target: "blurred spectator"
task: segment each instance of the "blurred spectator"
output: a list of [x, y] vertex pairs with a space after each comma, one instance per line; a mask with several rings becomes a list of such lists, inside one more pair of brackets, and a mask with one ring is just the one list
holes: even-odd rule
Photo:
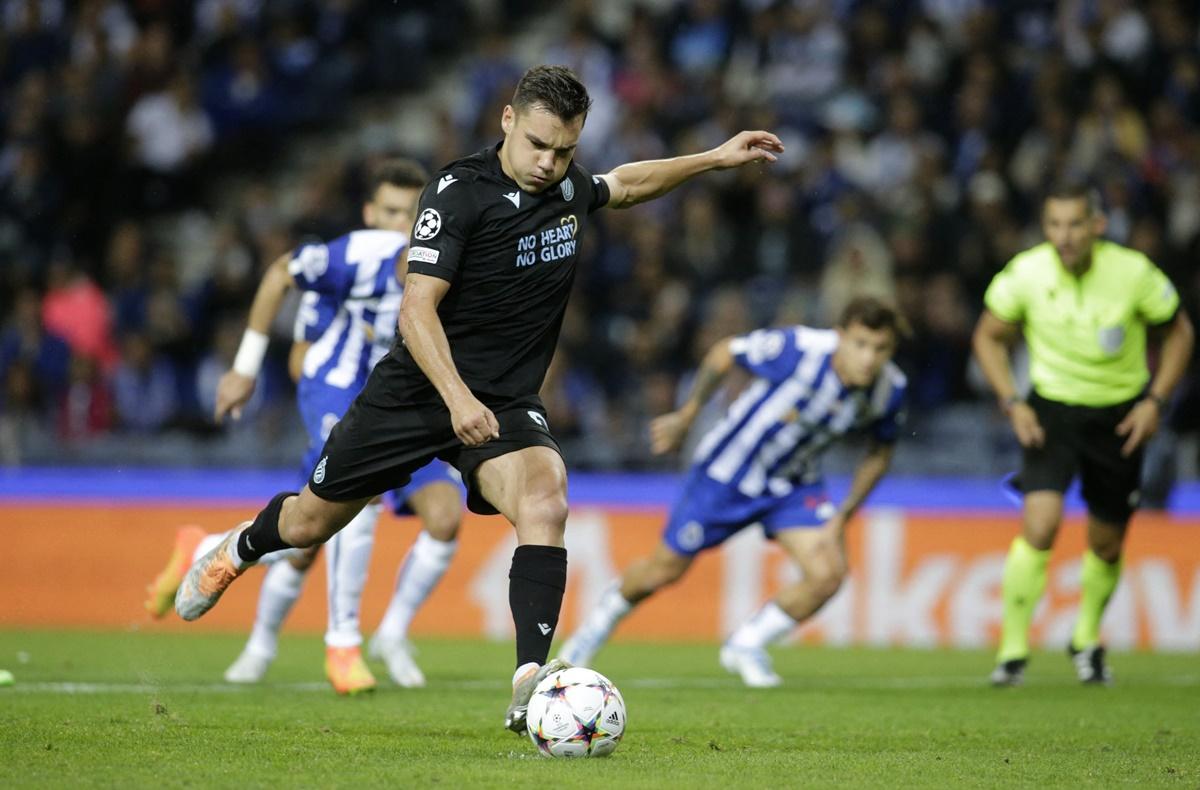
[[96, 361], [102, 370], [107, 370], [116, 362], [118, 355], [112, 335], [112, 314], [107, 295], [84, 273], [69, 261], [59, 261], [52, 265], [48, 277], [48, 289], [42, 305], [42, 319], [47, 330], [65, 339], [74, 354]]
[[179, 400], [175, 377], [168, 360], [155, 351], [148, 338], [140, 332], [129, 332], [122, 339], [122, 358], [113, 375], [113, 397], [117, 420], [121, 428], [133, 432], [148, 432], [163, 428], [179, 413]]
[[[67, 382], [71, 350], [62, 338], [46, 330], [41, 318], [41, 301], [34, 289], [26, 288], [17, 294], [12, 314], [0, 333], [0, 377], [5, 377], [10, 368], [20, 368], [14, 375], [12, 383], [15, 403], [24, 407], [40, 403], [55, 403], [64, 390]], [[25, 396], [37, 395], [32, 404], [26, 402]]]

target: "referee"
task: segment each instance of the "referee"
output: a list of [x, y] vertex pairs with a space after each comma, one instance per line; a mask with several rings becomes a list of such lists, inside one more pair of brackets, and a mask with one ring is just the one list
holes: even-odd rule
[[303, 491], [277, 494], [247, 527], [239, 529], [191, 568], [176, 597], [176, 610], [188, 621], [204, 614], [245, 567], [271, 551], [320, 543], [334, 535], [374, 496], [407, 483], [412, 473], [436, 457], [455, 465], [468, 488], [468, 505], [475, 513], [502, 514], [514, 525], [518, 543], [509, 572], [509, 600], [516, 629], [517, 668], [505, 726], [520, 732], [535, 683], [556, 665], [545, 662], [558, 620], [566, 578], [566, 470], [538, 393], [555, 348], [574, 279], [579, 251], [593, 213], [602, 207], [625, 208], [660, 196], [702, 172], [775, 160], [784, 147], [775, 135], [760, 131], [739, 133], [716, 148], [695, 155], [627, 164], [594, 177], [573, 161], [590, 104], [585, 86], [564, 66], [538, 66], [524, 74], [501, 118], [502, 142], [443, 167], [423, 190], [409, 250], [397, 345], [373, 370], [363, 391], [332, 432]]
[[[1042, 226], [1047, 241], [1017, 255], [994, 278], [985, 295], [985, 309], [974, 331], [973, 350], [1023, 449], [1022, 468], [1015, 481], [1024, 498], [1022, 534], [1013, 540], [1004, 569], [1002, 637], [991, 682], [997, 686], [1020, 685], [1029, 656], [1028, 631], [1036, 605], [1045, 588], [1048, 558], [1062, 519], [1064, 492], [1078, 473], [1088, 511], [1087, 546], [1082, 559], [1080, 610], [1068, 649], [1081, 682], [1107, 684], [1112, 679], [1099, 638], [1101, 616], [1120, 578], [1122, 544], [1130, 518], [1138, 503], [1143, 446], [1156, 430], [1168, 399], [1185, 371], [1193, 346], [1193, 328], [1170, 281], [1145, 255], [1100, 238], [1106, 224], [1090, 189], [1079, 183], [1062, 183], [1049, 190], [1042, 204]], [[1009, 347], [1022, 333], [1029, 349], [1032, 391], [1026, 399], [1016, 391], [1009, 364]], [[1147, 334], [1162, 339], [1157, 373], [1151, 378], [1146, 359]]]

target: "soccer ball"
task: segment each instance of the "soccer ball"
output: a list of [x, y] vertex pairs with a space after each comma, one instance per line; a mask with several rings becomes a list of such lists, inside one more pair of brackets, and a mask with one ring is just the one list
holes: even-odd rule
[[600, 757], [609, 755], [615, 750], [623, 735], [626, 723], [625, 704], [619, 691], [607, 678], [591, 669], [572, 667], [552, 673], [543, 679], [534, 690], [527, 709], [527, 727], [530, 738], [543, 755], [554, 757]]

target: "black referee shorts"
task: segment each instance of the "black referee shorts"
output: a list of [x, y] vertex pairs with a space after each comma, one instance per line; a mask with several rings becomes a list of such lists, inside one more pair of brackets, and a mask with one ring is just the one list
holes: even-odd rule
[[437, 457], [458, 468], [468, 489], [468, 509], [488, 516], [498, 512], [478, 491], [474, 473], [484, 461], [528, 447], [545, 446], [562, 453], [548, 427], [544, 406], [538, 396], [517, 399], [500, 406], [491, 406], [499, 424], [500, 437], [475, 447], [465, 447], [454, 433], [448, 409], [443, 404], [385, 408], [364, 397], [365, 389], [332, 431], [309, 478], [308, 486], [317, 496], [330, 501], [345, 501], [378, 495], [408, 483], [413, 473]]
[[1127, 458], [1120, 453], [1126, 438], [1116, 435], [1116, 428], [1138, 399], [1106, 407], [1091, 407], [1071, 405], [1049, 400], [1033, 393], [1028, 400], [1045, 432], [1045, 442], [1041, 448], [1024, 448], [1022, 468], [1014, 483], [1024, 493], [1046, 490], [1065, 492], [1077, 472], [1081, 479], [1082, 496], [1091, 514], [1100, 520], [1119, 525], [1127, 524], [1140, 499], [1140, 477], [1143, 453], [1141, 447]]

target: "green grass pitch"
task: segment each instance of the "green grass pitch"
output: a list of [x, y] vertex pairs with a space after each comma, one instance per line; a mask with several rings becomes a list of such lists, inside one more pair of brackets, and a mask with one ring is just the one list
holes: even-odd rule
[[243, 641], [236, 635], [0, 631], [0, 667], [16, 674], [16, 685], [0, 689], [0, 787], [543, 787], [632, 788], [643, 787], [1114, 786], [1200, 787], [1200, 666], [1195, 655], [1116, 654], [1112, 660], [1118, 682], [1111, 689], [1079, 687], [1063, 654], [1036, 654], [1025, 688], [994, 690], [984, 684], [991, 657], [983, 652], [839, 649], [792, 647], [775, 650], [784, 688], [749, 691], [719, 669], [713, 645], [614, 644], [595, 664], [619, 686], [628, 704], [629, 730], [617, 753], [604, 760], [564, 761], [541, 758], [529, 742], [501, 729], [512, 651], [508, 643], [421, 640], [419, 660], [430, 678], [426, 690], [401, 690], [384, 681], [374, 695], [341, 700], [323, 685], [319, 637], [284, 637], [279, 659], [262, 687], [234, 688], [219, 681]]

